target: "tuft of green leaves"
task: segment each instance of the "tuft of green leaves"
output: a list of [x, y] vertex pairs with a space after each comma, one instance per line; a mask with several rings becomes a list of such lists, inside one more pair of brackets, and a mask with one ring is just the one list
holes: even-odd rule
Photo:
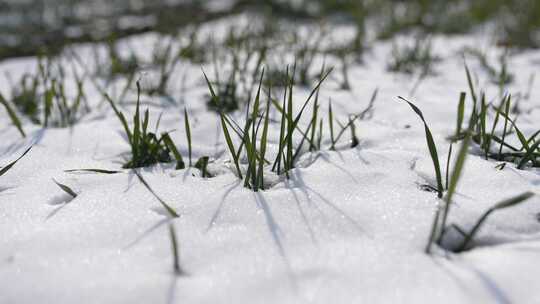
[[133, 129], [130, 128], [123, 113], [119, 111], [114, 102], [109, 96], [105, 94], [105, 98], [109, 103], [122, 124], [131, 148], [131, 159], [122, 167], [127, 168], [136, 168], [145, 167], [159, 163], [166, 163], [172, 160], [170, 155], [171, 151], [177, 163], [177, 169], [182, 169], [186, 167], [181, 156], [168, 133], [164, 133], [158, 138], [156, 134], [148, 131], [149, 117], [149, 113], [148, 108], [141, 117], [140, 108], [140, 97], [141, 91], [139, 82], [137, 82], [137, 100], [135, 112], [133, 119]]

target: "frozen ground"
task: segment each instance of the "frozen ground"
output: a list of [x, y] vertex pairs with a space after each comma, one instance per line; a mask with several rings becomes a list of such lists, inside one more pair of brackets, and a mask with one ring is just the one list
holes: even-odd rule
[[[187, 274], [176, 278], [172, 271], [172, 258], [165, 214], [159, 204], [130, 171], [118, 175], [66, 174], [65, 169], [88, 168], [119, 169], [128, 146], [121, 136], [121, 125], [107, 105], [99, 108], [72, 129], [39, 129], [26, 126], [30, 136], [23, 141], [2, 110], [0, 164], [6, 164], [34, 142], [34, 149], [0, 180], [0, 303], [540, 303], [540, 224], [538, 220], [540, 198], [536, 197], [519, 206], [493, 215], [482, 229], [475, 249], [458, 255], [440, 252], [430, 257], [424, 251], [438, 199], [435, 194], [421, 190], [419, 184], [434, 183], [432, 164], [426, 147], [423, 126], [406, 104], [397, 101], [397, 95], [409, 96], [416, 79], [386, 72], [385, 67], [392, 43], [376, 43], [365, 58], [365, 64], [350, 67], [351, 92], [341, 91], [333, 78], [323, 85], [321, 100], [332, 98], [338, 118], [364, 109], [375, 87], [380, 89], [372, 119], [358, 123], [359, 147], [304, 155], [288, 181], [282, 180], [269, 190], [256, 194], [244, 188], [228, 168], [213, 179], [201, 179], [196, 169], [175, 171], [172, 165], [142, 169], [144, 178], [182, 216], [174, 221], [180, 245], [181, 264]], [[473, 36], [434, 39], [435, 52], [445, 59], [435, 67], [438, 74], [423, 81], [412, 98], [422, 108], [440, 148], [440, 159], [446, 159], [446, 137], [454, 132], [459, 92], [467, 90], [463, 61], [458, 51], [465, 46], [491, 45], [480, 32]], [[469, 229], [484, 210], [500, 200], [527, 191], [540, 192], [539, 170], [520, 171], [510, 164], [501, 172], [493, 167], [498, 163], [470, 154], [450, 219]], [[181, 64], [178, 75], [187, 74], [188, 88], [184, 99], [193, 119], [194, 156], [209, 155], [223, 160], [229, 158], [216, 116], [206, 111], [204, 97], [207, 92], [199, 66]], [[540, 53], [532, 51], [512, 56], [509, 65], [517, 78], [511, 92], [525, 92], [529, 76], [540, 67]], [[173, 135], [183, 155], [187, 155], [183, 125], [183, 106], [151, 107], [153, 122], [162, 110], [161, 130], [178, 129]], [[540, 89], [535, 85], [523, 107], [533, 111], [520, 117], [520, 129], [529, 134], [538, 129]], [[9, 71], [13, 76], [35, 66], [33, 58], [1, 63], [0, 74]], [[469, 63], [491, 99], [497, 96], [499, 89], [489, 84], [474, 60]], [[52, 182], [52, 178], [73, 187], [80, 196], [66, 204], [68, 197]], [[154, 34], [132, 38], [129, 43], [144, 51]], [[85, 58], [90, 56], [83, 45], [76, 50]], [[278, 126], [272, 126], [275, 145]], [[298, 97], [309, 93], [299, 88]], [[93, 105], [102, 101], [94, 94]], [[8, 88], [0, 82], [2, 92]]]

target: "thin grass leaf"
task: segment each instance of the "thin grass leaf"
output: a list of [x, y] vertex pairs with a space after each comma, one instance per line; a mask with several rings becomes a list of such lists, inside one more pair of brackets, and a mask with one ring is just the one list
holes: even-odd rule
[[456, 127], [456, 138], [460, 134], [462, 129], [462, 125], [464, 120], [465, 104], [466, 94], [465, 92], [461, 92], [460, 95], [458, 106], [457, 129]]
[[445, 181], [446, 181], [445, 185], [446, 185], [445, 189], [448, 190], [449, 183], [449, 179], [450, 163], [452, 152], [453, 147], [453, 143], [451, 142], [450, 142], [448, 154], [446, 165], [446, 176]]
[[331, 140], [331, 145], [330, 150], [335, 150], [334, 128], [334, 120], [333, 116], [332, 105], [331, 101], [329, 101], [329, 109], [328, 116], [330, 132]]
[[[228, 129], [225, 115], [220, 111], [220, 118], [223, 131], [229, 151], [233, 159], [239, 178], [243, 179], [239, 164], [239, 160], [231, 137]], [[212, 98], [217, 107], [218, 100], [214, 90], [210, 81], [207, 76], [203, 69], [203, 74], [205, 78], [208, 87], [211, 93]]]
[[531, 192], [526, 192], [524, 193], [509, 199], [500, 202], [495, 205], [486, 211], [479, 219], [473, 227], [457, 250], [459, 252], [465, 250], [469, 245], [476, 235], [484, 223], [492, 213], [498, 210], [515, 206], [531, 198], [535, 194]]
[[25, 151], [22, 155], [15, 160], [10, 163], [4, 167], [0, 169], [0, 176], [4, 175], [6, 173], [21, 159], [32, 149], [32, 146], [31, 146], [26, 150]]
[[489, 151], [491, 147], [491, 143], [493, 139], [496, 127], [497, 127], [499, 120], [500, 115], [500, 111], [506, 102], [506, 97], [504, 97], [501, 99], [501, 103], [498, 108], [500, 110], [498, 111], [496, 111], [496, 115], [493, 123], [491, 131], [489, 135], [486, 139], [487, 140], [485, 153], [486, 155], [486, 160], [489, 153]]
[[425, 253], [430, 255], [432, 246], [436, 241], [438, 236], [439, 223], [438, 225], [440, 214], [440, 210], [437, 206], [437, 209], [434, 216], [427, 245], [426, 244]]
[[[271, 98], [270, 93], [271, 89], [268, 92], [268, 97], [263, 129], [260, 144], [260, 150], [261, 158], [264, 159], [265, 157], [267, 146], [267, 138], [269, 122], [269, 117]], [[260, 189], [264, 190], [264, 162], [260, 160], [259, 165], [257, 179], [257, 183]]]
[[[508, 125], [508, 119], [505, 119], [503, 134], [500, 142], [499, 153], [499, 161], [501, 158], [501, 156], [504, 142], [506, 137]], [[505, 118], [508, 117], [510, 111], [511, 97], [510, 95], [509, 95], [506, 100], [505, 111]]]
[[178, 275], [184, 274], [180, 266], [179, 248], [175, 230], [173, 223], [169, 223], [169, 234], [171, 243], [171, 247], [173, 255], [173, 269], [175, 274]]
[[408, 103], [413, 110], [420, 118], [424, 124], [427, 144], [433, 163], [436, 175], [438, 196], [440, 198], [442, 198], [443, 194], [442, 176], [441, 173], [440, 165], [438, 157], [437, 149], [434, 141], [433, 136], [428, 126], [420, 109], [412, 103], [400, 96], [398, 98]]
[[157, 195], [138, 171], [139, 170], [134, 169], [133, 171], [136, 175], [140, 181], [145, 187], [158, 201], [166, 210], [171, 217], [174, 218], [179, 218], [179, 216], [176, 211]]
[[184, 112], [185, 130], [187, 139], [188, 147], [189, 166], [191, 167], [192, 165], [192, 149], [191, 130], [189, 120], [188, 111], [187, 113], [187, 108], [184, 108]]
[[77, 193], [73, 191], [70, 187], [61, 183], [60, 183], [53, 178], [53, 182], [58, 186], [65, 192], [71, 196], [71, 197], [75, 198], [79, 195]]
[[21, 122], [18, 117], [16, 113], [11, 107], [7, 101], [0, 92], [0, 103], [2, 103], [6, 110], [12, 122], [22, 136], [22, 137], [26, 137], [26, 135], [23, 129]]
[[469, 145], [470, 147], [471, 136], [473, 125], [470, 125], [467, 132], [466, 136], [462, 142], [461, 146], [454, 164], [453, 169], [445, 199], [445, 203], [443, 213], [441, 214], [442, 218], [441, 223], [441, 233], [438, 237], [439, 242], [440, 241], [444, 232], [453, 199], [453, 197], [456, 191], [458, 182], [461, 176], [468, 153]]
[[128, 138], [130, 145], [132, 145], [133, 140], [133, 136], [129, 127], [126, 119], [122, 112], [119, 111], [114, 102], [110, 97], [108, 94], [104, 94], [103, 96], [111, 106], [113, 110], [119, 119], [121, 123]]
[[464, 63], [466, 74], [467, 79], [472, 99], [473, 97], [474, 105], [478, 104], [477, 103], [477, 98], [471, 75], [468, 67], [466, 63], [466, 62]]
[[[282, 108], [280, 112], [281, 112], [280, 123], [280, 130], [278, 148], [278, 152], [272, 170], [273, 171], [277, 169], [277, 174], [280, 175], [281, 173], [281, 165], [282, 161], [286, 160], [282, 157], [282, 153], [284, 146], [284, 141], [286, 125], [286, 110], [285, 112], [286, 103], [287, 89], [284, 90], [284, 91]], [[287, 68], [287, 72], [286, 73], [288, 79], [288, 66]], [[278, 106], [275, 107], [279, 110]]]
[[182, 156], [177, 149], [173, 141], [168, 133], [163, 133], [161, 137], [161, 138], [166, 146], [173, 154], [177, 163], [176, 167], [176, 171], [177, 170], [185, 169], [185, 164], [183, 160]]
[[64, 172], [69, 173], [82, 172], [86, 172], [104, 174], [111, 174], [109, 175], [115, 174], [122, 173], [122, 171], [118, 171], [102, 169], [72, 169], [68, 170], [64, 170]]

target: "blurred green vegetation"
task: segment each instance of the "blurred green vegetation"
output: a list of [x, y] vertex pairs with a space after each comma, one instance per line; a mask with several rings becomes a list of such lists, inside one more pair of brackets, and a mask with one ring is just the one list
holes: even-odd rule
[[129, 0], [106, 1], [96, 0], [79, 1], [71, 0], [0, 0], [0, 60], [11, 57], [33, 55], [44, 52], [51, 54], [59, 52], [65, 45], [76, 42], [91, 42], [106, 41], [112, 35], [118, 38], [149, 31], [173, 33], [186, 26], [212, 20], [220, 17], [243, 12], [250, 12], [273, 18], [291, 19], [300, 22], [322, 21], [354, 24], [358, 29], [358, 36], [353, 49], [360, 49], [367, 22], [374, 24], [379, 39], [388, 39], [399, 33], [416, 30], [429, 34], [437, 33], [452, 34], [467, 33], [482, 25], [491, 25], [498, 44], [518, 48], [536, 48], [540, 46], [540, 1], [536, 0], [356, 0], [238, 0], [217, 10], [211, 4], [221, 2], [208, 0], [174, 1], [157, 0], [144, 2]]

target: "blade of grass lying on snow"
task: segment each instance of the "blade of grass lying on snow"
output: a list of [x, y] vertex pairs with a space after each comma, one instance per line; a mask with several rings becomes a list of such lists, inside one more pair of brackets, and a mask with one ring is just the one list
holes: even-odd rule
[[459, 248], [456, 250], [459, 252], [465, 250], [469, 245], [481, 227], [488, 218], [492, 213], [498, 210], [515, 206], [531, 198], [535, 194], [531, 192], [526, 192], [524, 193], [509, 199], [500, 202], [495, 205], [487, 210], [479, 219], [468, 234], [466, 236]]
[[118, 171], [102, 169], [72, 169], [68, 170], [64, 170], [64, 172], [68, 173], [85, 172], [95, 173], [104, 174], [111, 174], [109, 175], [115, 174], [122, 173], [122, 171]]
[[423, 114], [420, 109], [411, 102], [400, 96], [398, 98], [408, 103], [415, 113], [419, 116], [423, 123], [425, 128], [426, 139], [428, 147], [433, 163], [436, 175], [438, 196], [440, 198], [442, 198], [443, 194], [442, 176], [441, 173], [437, 150], [432, 134], [424, 118]]
[[31, 146], [26, 150], [25, 151], [22, 155], [15, 160], [4, 167], [3, 166], [0, 170], [0, 176], [4, 175], [6, 173], [21, 159], [32, 149], [32, 146]]
[[171, 217], [174, 218], [178, 218], [179, 216], [176, 211], [157, 195], [138, 171], [139, 170], [134, 169], [133, 171], [136, 175], [140, 181], [145, 187], [159, 202], [166, 210]]
[[71, 197], [76, 198], [78, 194], [71, 189], [70, 187], [61, 183], [60, 183], [53, 178], [53, 182], [58, 186], [65, 192], [71, 196]]

